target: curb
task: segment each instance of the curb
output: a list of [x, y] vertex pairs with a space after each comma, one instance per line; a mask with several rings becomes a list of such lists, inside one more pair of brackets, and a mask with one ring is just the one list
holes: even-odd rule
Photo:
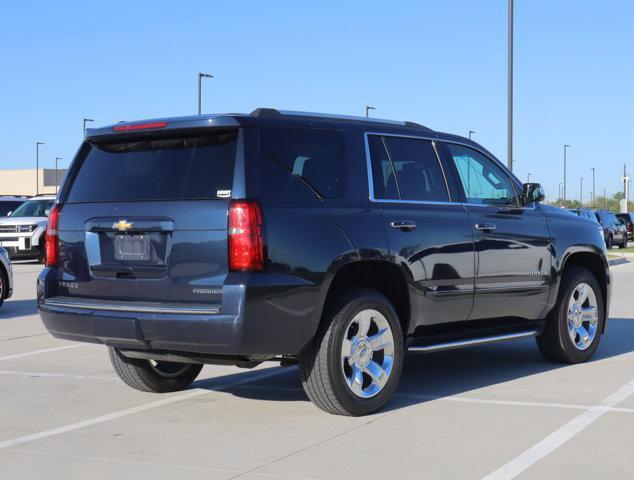
[[622, 258], [610, 259], [608, 262], [609, 266], [613, 266], [622, 264], [629, 263], [629, 260], [625, 257], [620, 257]]

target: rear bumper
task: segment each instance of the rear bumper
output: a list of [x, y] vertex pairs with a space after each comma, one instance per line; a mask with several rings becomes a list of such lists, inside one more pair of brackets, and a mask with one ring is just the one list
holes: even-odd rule
[[[267, 296], [257, 287], [249, 287], [244, 284], [224, 285], [221, 305], [198, 305], [193, 311], [189, 311], [180, 304], [140, 304], [136, 302], [107, 302], [58, 297], [46, 297], [42, 276], [38, 282], [38, 307], [41, 319], [51, 334], [58, 338], [139, 350], [165, 350], [181, 352], [239, 356], [272, 355], [297, 355], [314, 336], [318, 323], [306, 309], [300, 316], [287, 305], [283, 306], [271, 301], [270, 288], [266, 288]], [[287, 286], [283, 289], [288, 293], [302, 287]], [[300, 303], [306, 298], [303, 293], [298, 293]], [[282, 298], [296, 297], [292, 294]]]

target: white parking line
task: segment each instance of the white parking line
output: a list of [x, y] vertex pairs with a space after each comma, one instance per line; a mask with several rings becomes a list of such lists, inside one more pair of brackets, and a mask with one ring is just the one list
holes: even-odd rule
[[57, 351], [82, 347], [86, 344], [74, 344], [72, 345], [68, 345], [66, 346], [53, 348], [34, 351], [17, 354], [1, 357], [0, 356], [0, 361], [9, 360], [26, 357], [28, 356], [35, 355]]
[[115, 375], [107, 376], [78, 375], [57, 373], [39, 372], [16, 371], [4, 370], [0, 370], [0, 375], [24, 376], [33, 377], [56, 378], [61, 378], [78, 379], [85, 380], [83, 379], [100, 380], [115, 380], [118, 378]]
[[486, 476], [483, 480], [508, 480], [512, 479], [560, 447], [586, 428], [619, 403], [625, 400], [634, 394], [634, 379], [606, 398], [599, 404], [586, 410], [581, 414], [541, 441], [492, 473]]
[[184, 394], [170, 397], [123, 410], [118, 411], [72, 424], [19, 437], [6, 441], [0, 442], [0, 449], [4, 449], [10, 447], [23, 444], [76, 430], [90, 426], [106, 422], [137, 413], [142, 412], [192, 398], [207, 394], [214, 391], [221, 390], [246, 383], [259, 380], [288, 372], [286, 369], [278, 368], [265, 370], [238, 380], [237, 381], [220, 384], [209, 390], [194, 390]]

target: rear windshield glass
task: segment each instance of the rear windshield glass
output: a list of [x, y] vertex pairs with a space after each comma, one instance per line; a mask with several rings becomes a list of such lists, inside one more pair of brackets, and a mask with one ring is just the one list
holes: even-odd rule
[[236, 149], [237, 131], [225, 131], [211, 135], [109, 142], [90, 145], [83, 157], [78, 159], [71, 173], [71, 185], [66, 199], [67, 203], [100, 202], [182, 200], [223, 198], [231, 196]]
[[261, 195], [265, 198], [313, 198], [317, 197], [332, 198], [337, 196], [341, 179], [341, 169], [343, 148], [340, 131], [321, 129], [265, 127], [259, 130], [260, 163]]

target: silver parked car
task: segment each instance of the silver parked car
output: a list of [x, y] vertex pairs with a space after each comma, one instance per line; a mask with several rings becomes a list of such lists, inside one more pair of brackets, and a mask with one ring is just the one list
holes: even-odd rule
[[9, 258], [8, 253], [4, 248], [0, 247], [0, 307], [6, 298], [11, 298], [13, 291], [13, 284], [12, 269], [11, 262]]

